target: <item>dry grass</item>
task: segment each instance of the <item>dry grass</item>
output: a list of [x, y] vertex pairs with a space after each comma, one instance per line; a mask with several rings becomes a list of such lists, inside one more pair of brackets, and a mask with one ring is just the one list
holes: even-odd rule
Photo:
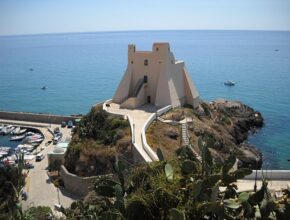
[[[174, 126], [164, 123], [158, 121], [151, 124], [146, 133], [146, 135], [147, 141], [150, 147], [156, 152], [157, 148], [161, 149], [166, 159], [167, 158], [171, 158], [175, 156], [175, 152], [180, 146], [180, 127], [178, 126]], [[171, 132], [176, 132], [178, 135], [177, 139], [173, 139], [168, 136], [168, 134], [171, 130]]]
[[166, 114], [162, 115], [162, 118], [166, 120], [171, 120], [178, 121], [182, 120], [186, 117], [191, 117], [193, 116], [193, 112], [192, 108], [182, 107], [178, 107], [180, 108], [176, 108], [172, 109], [168, 112]]

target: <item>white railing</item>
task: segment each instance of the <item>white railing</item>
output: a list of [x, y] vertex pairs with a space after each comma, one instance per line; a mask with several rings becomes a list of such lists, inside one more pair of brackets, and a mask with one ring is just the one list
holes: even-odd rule
[[150, 161], [148, 161], [143, 157], [141, 152], [139, 152], [139, 149], [135, 142], [136, 142], [135, 131], [135, 124], [134, 124], [132, 119], [130, 115], [124, 115], [120, 113], [116, 112], [109, 111], [109, 107], [105, 106], [108, 104], [112, 103], [112, 99], [108, 99], [110, 100], [106, 100], [103, 104], [103, 110], [104, 110], [112, 114], [113, 114], [125, 117], [128, 119], [130, 125], [132, 137], [131, 136], [131, 141], [133, 145], [134, 149], [136, 149], [136, 150], [143, 159], [148, 162], [152, 162]]
[[151, 114], [151, 115], [145, 123], [142, 129], [141, 134], [142, 144], [143, 148], [152, 160], [153, 161], [157, 161], [158, 159], [157, 155], [148, 144], [146, 138], [146, 131], [147, 129], [154, 120], [158, 118], [157, 117], [170, 110], [172, 107], [173, 106], [169, 105], [167, 106], [166, 106], [161, 109], [160, 109], [155, 113]]
[[[260, 180], [264, 178], [270, 180], [286, 180], [290, 181], [290, 170], [257, 170], [253, 170], [252, 174], [248, 175], [249, 176], [244, 177], [244, 180], [256, 180], [254, 179]], [[257, 174], [257, 178], [256, 176]]]

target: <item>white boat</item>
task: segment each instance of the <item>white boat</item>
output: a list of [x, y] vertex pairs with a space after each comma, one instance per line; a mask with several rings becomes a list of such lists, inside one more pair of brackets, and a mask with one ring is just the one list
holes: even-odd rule
[[32, 135], [34, 136], [29, 136], [24, 138], [22, 142], [23, 143], [30, 143], [28, 144], [33, 143], [41, 143], [44, 139], [42, 135]]
[[40, 139], [35, 139], [27, 141], [26, 143], [29, 143], [27, 144], [32, 143], [40, 143], [45, 139], [42, 138], [38, 138]]
[[26, 136], [25, 139], [27, 140], [38, 139], [44, 137], [41, 135], [33, 135], [31, 136]]
[[9, 158], [5, 158], [2, 160], [4, 165], [8, 166], [12, 166], [16, 164], [15, 160], [7, 159]]
[[28, 129], [21, 129], [18, 133], [18, 135], [20, 135], [24, 134], [27, 130]]
[[9, 152], [5, 151], [0, 150], [0, 157], [4, 157], [8, 155], [8, 153]]
[[31, 145], [35, 147], [39, 146], [41, 143], [42, 142], [35, 142], [33, 143], [28, 143]]
[[11, 147], [0, 147], [0, 151], [4, 151], [9, 152], [11, 151]]
[[3, 127], [0, 131], [1, 136], [2, 135], [6, 135], [8, 132], [6, 127]]
[[17, 135], [19, 136], [14, 136], [10, 138], [10, 141], [19, 141], [25, 138], [25, 135]]
[[31, 136], [35, 134], [36, 133], [29, 131], [31, 132], [28, 132], [24, 135], [28, 136]]
[[12, 131], [16, 128], [11, 125], [7, 125], [9, 126], [6, 126], [6, 134], [8, 134], [12, 132]]
[[27, 144], [21, 144], [17, 146], [18, 151], [19, 150], [23, 150], [28, 151], [30, 152], [34, 150], [34, 146]]
[[21, 129], [20, 127], [17, 127], [10, 133], [13, 134], [17, 135]]
[[227, 80], [229, 81], [224, 82], [224, 85], [229, 86], [234, 86], [235, 84], [235, 82], [233, 81]]

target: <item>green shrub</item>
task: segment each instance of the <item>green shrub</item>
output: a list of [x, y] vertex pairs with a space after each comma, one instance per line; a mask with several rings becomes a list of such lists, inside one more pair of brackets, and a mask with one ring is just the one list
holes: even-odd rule
[[51, 207], [41, 206], [35, 206], [37, 207], [32, 207], [25, 211], [24, 213], [25, 219], [36, 220], [45, 220], [52, 219], [53, 214], [51, 209], [49, 208]]

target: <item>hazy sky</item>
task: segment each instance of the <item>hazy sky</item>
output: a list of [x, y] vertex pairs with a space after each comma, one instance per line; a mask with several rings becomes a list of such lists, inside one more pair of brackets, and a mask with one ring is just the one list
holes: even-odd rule
[[136, 30], [204, 29], [227, 29], [250, 30], [290, 30], [290, 0], [174, 0], [107, 0], [103, 1], [97, 0], [0, 0], [0, 35], [47, 33], [72, 32], [101, 31]]

